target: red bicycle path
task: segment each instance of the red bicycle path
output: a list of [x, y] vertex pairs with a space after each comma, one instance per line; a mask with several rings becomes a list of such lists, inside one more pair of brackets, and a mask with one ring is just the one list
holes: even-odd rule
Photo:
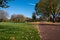
[[38, 27], [39, 32], [40, 36], [40, 40], [60, 40], [60, 25], [54, 25], [50, 24], [52, 25], [48, 24], [50, 25], [46, 24], [39, 24]]

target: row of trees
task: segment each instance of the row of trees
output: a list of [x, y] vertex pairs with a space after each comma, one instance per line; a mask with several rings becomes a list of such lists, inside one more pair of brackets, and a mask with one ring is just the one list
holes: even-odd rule
[[[15, 22], [22, 22], [27, 21], [31, 21], [31, 18], [26, 17], [23, 15], [13, 15], [15, 14], [11, 15], [11, 17], [12, 18], [8, 19], [8, 13], [2, 10], [0, 10], [0, 22], [4, 22], [8, 21]], [[3, 8], [8, 8], [9, 6], [8, 7], [8, 2], [13, 1], [11, 0], [0, 0], [0, 7]]]
[[[32, 12], [32, 20], [33, 22], [37, 22], [46, 21], [53, 22], [53, 17], [52, 16], [48, 17], [43, 16], [39, 15], [38, 18], [35, 11], [33, 14]], [[55, 17], [55, 22], [60, 22], [60, 13], [58, 13]]]
[[6, 11], [0, 10], [0, 22], [9, 22], [7, 21], [14, 22], [25, 22], [26, 17], [23, 15], [19, 14], [15, 15], [16, 14], [11, 15], [11, 16], [10, 20], [8, 14]]
[[[30, 20], [31, 22], [31, 20], [36, 21], [36, 20], [40, 20], [44, 19], [42, 20], [48, 19], [48, 22], [51, 18], [53, 22], [55, 22], [57, 18], [60, 19], [60, 17], [58, 17], [56, 16], [60, 16], [60, 1], [58, 0], [39, 0], [38, 4], [37, 2], [35, 8], [35, 13], [33, 13], [32, 18], [33, 19], [27, 18], [26, 18], [22, 15], [12, 15], [10, 21], [18, 22], [22, 21], [21, 22], [25, 20], [26, 19]], [[0, 0], [0, 7], [5, 8], [10, 7], [7, 5], [9, 1], [12, 1], [10, 0]], [[6, 21], [7, 17], [7, 12], [1, 11], [0, 16], [0, 21]], [[35, 15], [41, 15], [39, 19], [35, 17], [37, 16]]]

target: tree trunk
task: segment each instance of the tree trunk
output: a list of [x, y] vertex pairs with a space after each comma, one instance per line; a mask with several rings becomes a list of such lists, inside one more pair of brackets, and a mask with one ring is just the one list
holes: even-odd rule
[[53, 13], [53, 23], [55, 23], [55, 13]]

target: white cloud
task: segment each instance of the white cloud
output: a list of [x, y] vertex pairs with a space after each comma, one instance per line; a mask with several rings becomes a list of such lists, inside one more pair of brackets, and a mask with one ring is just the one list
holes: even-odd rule
[[34, 6], [36, 5], [32, 3], [31, 3], [28, 4]]

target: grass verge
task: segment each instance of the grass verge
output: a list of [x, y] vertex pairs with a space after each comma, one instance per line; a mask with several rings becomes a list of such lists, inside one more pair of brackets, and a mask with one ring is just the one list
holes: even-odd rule
[[1, 24], [0, 22], [0, 40], [40, 40], [37, 28], [33, 25], [25, 23], [6, 23], [2, 22]]

